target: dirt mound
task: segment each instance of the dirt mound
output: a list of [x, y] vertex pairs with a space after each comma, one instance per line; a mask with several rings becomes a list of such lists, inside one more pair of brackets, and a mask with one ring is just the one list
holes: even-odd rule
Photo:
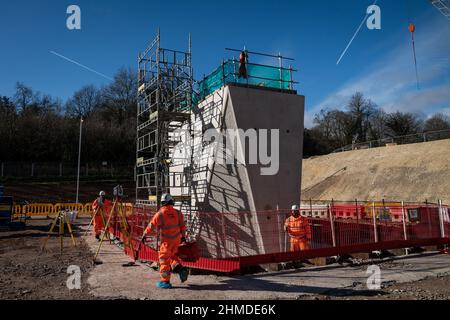
[[443, 140], [433, 142], [377, 148], [339, 153], [303, 160], [302, 199], [327, 200], [335, 199], [340, 200], [352, 200], [356, 199], [374, 201], [383, 199], [397, 201], [427, 201], [435, 202], [441, 200], [450, 205], [450, 140]]

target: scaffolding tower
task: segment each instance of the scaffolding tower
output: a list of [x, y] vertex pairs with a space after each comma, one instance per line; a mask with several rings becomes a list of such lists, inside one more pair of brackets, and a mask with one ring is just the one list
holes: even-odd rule
[[431, 4], [438, 10], [449, 20], [450, 20], [450, 0], [430, 0]]
[[[137, 124], [136, 184], [136, 201], [138, 205], [150, 206], [160, 208], [160, 196], [165, 193], [170, 193], [175, 196], [176, 205], [187, 211], [191, 204], [192, 152], [186, 148], [191, 148], [187, 140], [191, 139], [191, 120], [193, 89], [193, 76], [191, 46], [191, 38], [189, 34], [189, 43], [187, 52], [162, 48], [159, 29], [156, 37], [146, 49], [138, 57], [138, 91]], [[178, 149], [181, 144], [185, 146], [185, 153]], [[183, 168], [179, 170], [173, 168]]]

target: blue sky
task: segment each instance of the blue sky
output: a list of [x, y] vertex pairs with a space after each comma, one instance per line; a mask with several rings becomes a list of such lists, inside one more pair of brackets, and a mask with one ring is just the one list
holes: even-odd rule
[[[336, 65], [337, 60], [363, 18], [367, 8], [375, 0], [307, 1], [228, 1], [224, 4], [217, 1], [117, 1], [112, 0], [86, 1], [17, 1], [0, 4], [0, 95], [12, 96], [16, 81], [21, 81], [37, 90], [66, 100], [76, 89], [88, 84], [107, 85], [109, 80], [70, 63], [50, 53], [54, 51], [111, 77], [121, 67], [136, 67], [138, 54], [154, 36], [157, 27], [161, 28], [163, 46], [176, 49], [187, 49], [187, 33], [192, 32], [194, 73], [197, 80], [216, 68], [222, 59], [231, 55], [223, 49], [229, 47], [281, 54], [295, 58], [294, 65], [299, 71], [295, 76], [298, 92], [306, 96], [306, 125], [311, 125], [314, 113], [325, 107], [342, 109], [348, 97], [359, 90], [387, 111], [410, 111], [427, 115], [439, 111], [450, 114], [450, 22], [425, 0], [378, 0], [382, 17], [382, 30], [369, 30], [363, 27], [340, 64]], [[82, 31], [71, 31], [66, 28], [66, 8], [72, 4], [80, 5], [82, 13]], [[417, 54], [421, 90], [417, 91], [408, 24], [409, 15], [417, 26], [416, 36]]]

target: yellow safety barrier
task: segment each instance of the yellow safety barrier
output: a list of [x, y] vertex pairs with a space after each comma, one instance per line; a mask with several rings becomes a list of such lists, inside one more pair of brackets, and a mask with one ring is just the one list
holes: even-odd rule
[[14, 214], [17, 215], [23, 214], [22, 213], [22, 206], [20, 205], [14, 205]]
[[83, 216], [87, 216], [92, 217], [93, 213], [92, 203], [86, 203], [83, 208], [83, 211], [81, 215]]
[[23, 209], [22, 213], [27, 216], [32, 217], [49, 217], [54, 214], [54, 206], [51, 204], [28, 204], [23, 207]]
[[[47, 217], [51, 218], [55, 217], [57, 213], [63, 210], [78, 211], [77, 217], [92, 217], [93, 214], [92, 203], [81, 204], [71, 203], [58, 203], [54, 205], [47, 203], [43, 203], [41, 204], [30, 204], [22, 206], [18, 205], [14, 205], [14, 216], [18, 217], [23, 214], [29, 217]], [[132, 203], [123, 203], [123, 208], [125, 212], [126, 216], [132, 216], [134, 207]]]
[[54, 205], [54, 212], [56, 213], [67, 209], [70, 211], [77, 211], [78, 213], [79, 214], [83, 212], [84, 208], [82, 204], [78, 203], [58, 203]]
[[[85, 217], [86, 216], [92, 217], [93, 214], [92, 203], [88, 203], [84, 205], [84, 209], [82, 214], [81, 215], [81, 216]], [[133, 209], [134, 207], [132, 203], [123, 203], [123, 209], [127, 217], [132, 215], [133, 213]], [[80, 216], [80, 214], [79, 212], [78, 216]]]
[[128, 217], [132, 215], [133, 213], [133, 204], [131, 203], [123, 203], [124, 211], [125, 211], [125, 215]]
[[13, 216], [15, 219], [19, 218], [22, 214], [22, 206], [20, 205], [14, 205], [13, 210]]
[[[134, 207], [132, 203], [122, 203], [124, 212], [125, 212], [126, 216], [131, 216], [133, 213], [133, 209]], [[93, 214], [92, 203], [86, 203], [84, 207], [84, 211], [83, 215], [90, 216], [91, 218]]]

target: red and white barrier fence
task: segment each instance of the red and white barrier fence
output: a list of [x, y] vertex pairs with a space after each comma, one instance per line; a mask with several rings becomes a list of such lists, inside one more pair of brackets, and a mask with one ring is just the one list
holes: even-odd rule
[[[186, 213], [185, 218], [188, 229], [188, 238], [197, 241], [201, 257], [198, 262], [186, 264], [195, 268], [223, 272], [233, 272], [249, 266], [270, 263], [276, 263], [355, 253], [402, 248], [450, 244], [450, 224], [447, 207], [441, 204], [365, 203], [341, 203], [332, 202], [328, 204], [301, 206], [301, 214], [307, 218], [311, 231], [311, 237], [306, 250], [291, 252], [290, 238], [284, 229], [284, 223], [290, 214], [290, 210], [279, 210], [259, 212], [222, 213], [218, 212], [207, 213], [203, 212]], [[143, 231], [155, 213], [152, 208], [134, 207], [132, 213], [127, 217], [130, 230], [136, 249]], [[139, 259], [147, 261], [157, 261], [158, 239], [154, 238], [144, 246], [140, 246]], [[121, 236], [118, 226], [114, 219], [110, 229], [117, 236]], [[126, 249], [129, 255], [135, 254]]]

